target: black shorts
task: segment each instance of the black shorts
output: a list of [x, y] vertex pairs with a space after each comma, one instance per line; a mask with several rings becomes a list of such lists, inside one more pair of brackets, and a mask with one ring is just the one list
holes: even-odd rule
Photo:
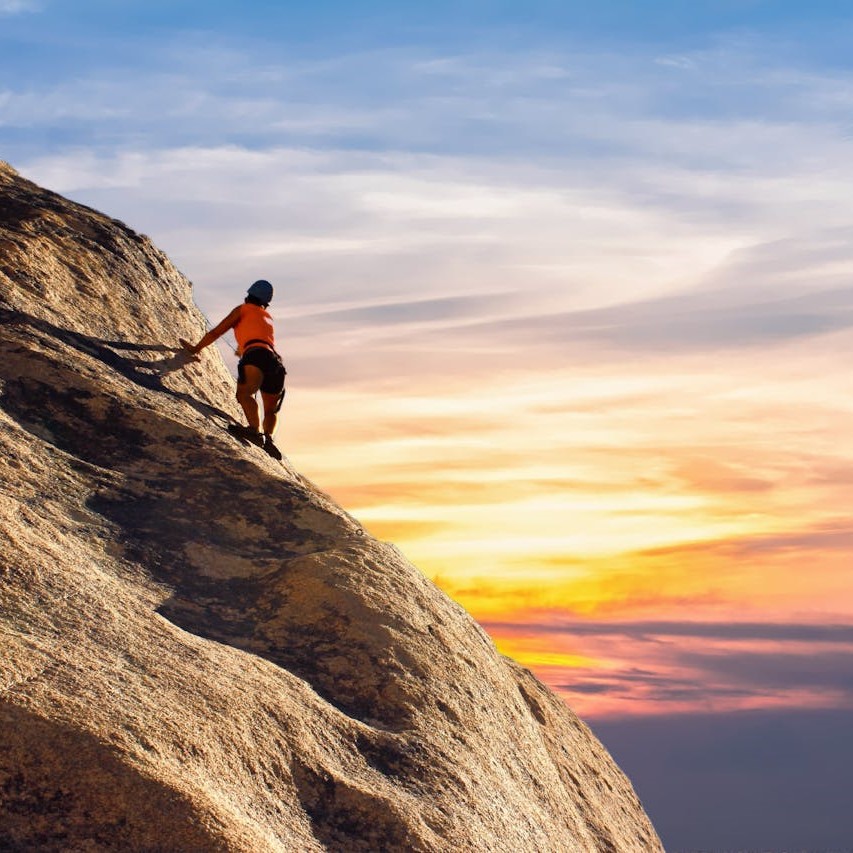
[[246, 382], [244, 365], [252, 365], [262, 370], [263, 376], [260, 389], [263, 393], [280, 395], [275, 411], [279, 410], [285, 395], [285, 381], [286, 371], [278, 354], [264, 346], [256, 346], [247, 351], [238, 362], [238, 383], [242, 384]]

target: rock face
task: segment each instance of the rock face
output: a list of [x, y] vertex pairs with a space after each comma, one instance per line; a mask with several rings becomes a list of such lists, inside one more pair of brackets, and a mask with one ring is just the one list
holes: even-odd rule
[[189, 365], [176, 349], [178, 337], [199, 339], [206, 323], [192, 303], [190, 284], [151, 243], [118, 222], [39, 188], [0, 163], [0, 642], [0, 849], [52, 851], [640, 851], [663, 849], [630, 785], [588, 729], [528, 672], [500, 655], [476, 623], [409, 564], [393, 546], [370, 539], [351, 518], [295, 471], [230, 438], [223, 426], [238, 415], [231, 378], [213, 347]]

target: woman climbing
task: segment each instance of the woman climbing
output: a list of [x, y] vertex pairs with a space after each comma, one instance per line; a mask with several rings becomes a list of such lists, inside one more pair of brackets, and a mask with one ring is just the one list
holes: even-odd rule
[[[285, 393], [284, 386], [286, 371], [275, 348], [273, 321], [267, 309], [273, 295], [272, 285], [267, 280], [257, 280], [249, 287], [244, 303], [233, 309], [223, 321], [205, 334], [195, 346], [181, 339], [181, 344], [186, 350], [195, 355], [232, 328], [238, 345], [237, 354], [240, 358], [238, 365], [237, 399], [244, 411], [249, 426], [230, 424], [228, 430], [239, 438], [247, 440], [263, 448], [272, 458], [281, 459], [283, 455], [273, 442], [279, 412]], [[263, 429], [262, 433], [258, 406], [255, 396], [260, 390], [263, 406]]]

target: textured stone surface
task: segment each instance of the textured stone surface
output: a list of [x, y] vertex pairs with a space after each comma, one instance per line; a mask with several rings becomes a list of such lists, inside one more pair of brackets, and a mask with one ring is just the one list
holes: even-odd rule
[[525, 670], [500, 655], [476, 623], [409, 564], [393, 546], [370, 539], [351, 518], [290, 467], [236, 442], [223, 427], [237, 413], [232, 380], [213, 347], [192, 364], [176, 351], [178, 337], [197, 339], [206, 327], [186, 281], [148, 240], [108, 217], [29, 184], [3, 163], [0, 167], [0, 643], [0, 848], [13, 850], [232, 851], [655, 851], [661, 846], [630, 785], [586, 727]]

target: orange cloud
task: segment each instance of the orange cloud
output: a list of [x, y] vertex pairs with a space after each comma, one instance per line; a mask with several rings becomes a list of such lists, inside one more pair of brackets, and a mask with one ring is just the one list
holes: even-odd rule
[[[426, 375], [407, 387], [308, 392], [286, 428], [293, 431], [295, 465], [326, 488], [375, 535], [391, 541], [479, 620], [505, 624], [531, 613], [555, 612], [590, 620], [673, 619], [802, 621], [817, 613], [839, 619], [853, 617], [849, 585], [849, 555], [853, 549], [853, 517], [845, 510], [853, 496], [853, 450], [848, 449], [847, 393], [834, 372], [834, 347], [788, 342], [772, 350], [715, 354], [685, 355], [676, 361], [647, 353], [630, 362], [613, 355], [543, 372], [517, 368], [490, 373], [461, 372], [444, 383]], [[655, 664], [652, 646], [631, 641], [630, 656], [590, 640], [566, 645], [549, 632], [509, 633], [495, 635], [501, 650], [519, 659], [583, 707], [649, 708], [657, 701], [679, 709], [705, 700], [687, 685], [701, 676], [688, 667], [676, 672], [666, 660]], [[740, 693], [722, 679], [713, 695], [719, 708], [809, 699], [809, 688]], [[829, 688], [815, 691], [813, 702], [833, 702]], [[648, 665], [655, 672], [647, 678], [630, 670]]]

